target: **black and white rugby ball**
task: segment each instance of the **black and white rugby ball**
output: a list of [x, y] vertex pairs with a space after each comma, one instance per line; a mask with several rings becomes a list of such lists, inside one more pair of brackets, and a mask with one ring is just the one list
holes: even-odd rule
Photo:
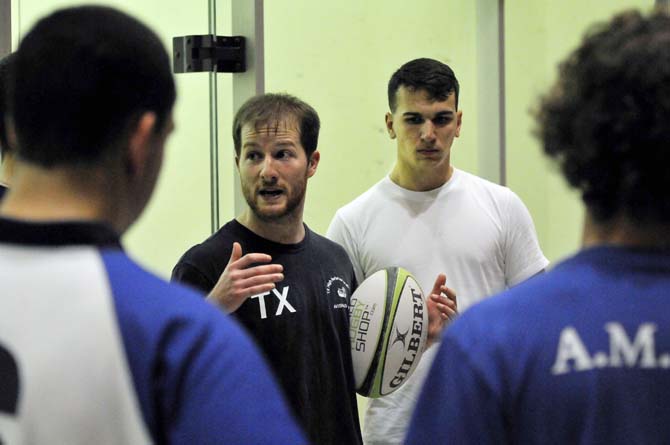
[[428, 313], [423, 293], [415, 278], [406, 270], [399, 267], [391, 267], [375, 272], [364, 280], [351, 296], [350, 313], [350, 332], [351, 348], [357, 392], [364, 396], [375, 398], [387, 395], [399, 388], [415, 370], [425, 347], [428, 329]]

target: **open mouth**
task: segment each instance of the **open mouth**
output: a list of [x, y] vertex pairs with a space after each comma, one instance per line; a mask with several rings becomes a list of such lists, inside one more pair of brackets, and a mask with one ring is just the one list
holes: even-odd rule
[[267, 198], [272, 198], [277, 197], [283, 193], [283, 191], [278, 189], [263, 189], [259, 191], [260, 195]]

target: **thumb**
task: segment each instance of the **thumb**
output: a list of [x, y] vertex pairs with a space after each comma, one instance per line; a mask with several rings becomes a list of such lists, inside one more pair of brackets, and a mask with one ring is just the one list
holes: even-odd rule
[[434, 286], [431, 292], [431, 294], [435, 294], [439, 295], [442, 292], [441, 289], [446, 283], [446, 275], [444, 274], [439, 274], [436, 279]]
[[242, 257], [242, 250], [241, 246], [238, 242], [234, 242], [233, 245], [230, 258], [228, 264], [230, 264], [238, 260]]

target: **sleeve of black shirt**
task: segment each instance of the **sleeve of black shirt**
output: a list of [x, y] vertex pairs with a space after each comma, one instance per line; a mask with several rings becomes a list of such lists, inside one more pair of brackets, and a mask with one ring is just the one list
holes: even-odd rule
[[185, 284], [202, 292], [206, 295], [211, 291], [215, 284], [196, 268], [188, 263], [183, 262], [179, 262], [173, 269], [171, 277], [171, 281]]

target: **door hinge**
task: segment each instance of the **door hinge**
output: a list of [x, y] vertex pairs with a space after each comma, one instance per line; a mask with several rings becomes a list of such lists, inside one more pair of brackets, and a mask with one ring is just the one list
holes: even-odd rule
[[233, 73], [246, 71], [246, 60], [245, 37], [239, 36], [190, 35], [173, 38], [173, 73], [202, 72], [224, 72]]

